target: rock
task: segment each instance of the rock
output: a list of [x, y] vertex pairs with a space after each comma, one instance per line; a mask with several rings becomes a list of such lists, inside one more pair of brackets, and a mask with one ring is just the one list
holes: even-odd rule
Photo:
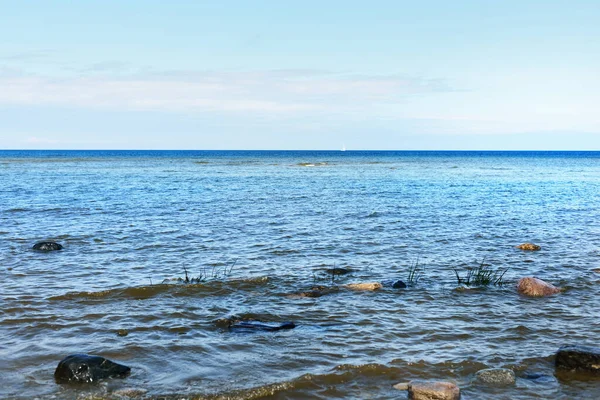
[[284, 322], [280, 324], [266, 323], [261, 321], [251, 320], [247, 320], [245, 321], [236, 321], [231, 323], [228, 328], [230, 331], [241, 332], [257, 332], [255, 331], [273, 332], [277, 331], [284, 330], [294, 329], [296, 326], [294, 322]]
[[392, 284], [392, 288], [405, 288], [408, 286], [401, 280], [397, 280]]
[[103, 379], [112, 378], [124, 378], [130, 374], [131, 368], [114, 362], [99, 356], [88, 355], [84, 354], [74, 354], [67, 357], [60, 362], [57, 367], [54, 374], [55, 381], [60, 384], [65, 383], [92, 383]]
[[408, 390], [408, 398], [414, 400], [456, 400], [460, 399], [460, 389], [454, 384], [449, 382], [414, 380], [407, 383], [399, 383], [393, 387], [400, 390]]
[[121, 337], [124, 337], [128, 335], [129, 333], [129, 331], [125, 329], [120, 329], [117, 331], [117, 335]]
[[526, 277], [519, 280], [517, 287], [518, 293], [528, 296], [539, 297], [551, 295], [561, 292], [561, 289], [550, 284], [542, 280], [538, 279], [534, 277]]
[[39, 242], [35, 244], [34, 243], [33, 250], [46, 252], [51, 251], [55, 251], [64, 249], [62, 245], [58, 243], [50, 241], [46, 242]]
[[478, 371], [475, 375], [475, 381], [488, 385], [495, 386], [503, 386], [514, 385], [516, 381], [515, 373], [512, 370], [503, 368], [493, 368], [489, 369], [485, 369]]
[[583, 372], [594, 375], [600, 376], [600, 348], [596, 347], [575, 345], [567, 345], [559, 348], [555, 360], [555, 369], [570, 372]]
[[596, 269], [592, 269], [592, 272], [596, 273], [600, 273], [600, 268], [594, 268]]
[[405, 288], [408, 286], [401, 280], [385, 280], [380, 283], [385, 287], [400, 288]]
[[335, 267], [333, 268], [328, 269], [325, 271], [329, 274], [336, 275], [343, 275], [348, 274], [352, 272], [352, 269], [348, 268], [339, 267]]
[[541, 250], [541, 246], [533, 244], [534, 243], [523, 243], [523, 244], [516, 246], [516, 248], [527, 251], [537, 251]]
[[373, 282], [369, 283], [360, 283], [348, 284], [343, 287], [354, 290], [367, 291], [372, 291], [377, 290], [382, 288], [383, 286], [381, 283], [377, 282]]

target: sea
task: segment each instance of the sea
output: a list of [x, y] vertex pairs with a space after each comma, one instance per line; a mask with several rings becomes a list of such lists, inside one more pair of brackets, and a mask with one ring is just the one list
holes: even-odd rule
[[[600, 399], [600, 380], [557, 377], [553, 357], [563, 344], [600, 346], [600, 152], [358, 151], [30, 151], [0, 150], [0, 399], [404, 399], [408, 395], [392, 385], [416, 379], [450, 381], [460, 386], [463, 399]], [[131, 367], [131, 375], [90, 384], [56, 384], [53, 373], [60, 360], [75, 353], [98, 355]], [[517, 280], [531, 275], [565, 289], [562, 293], [540, 299], [517, 294]], [[515, 385], [489, 387], [474, 379], [477, 371], [488, 368], [509, 368], [516, 373]], [[292, 321], [296, 328], [274, 331], [232, 328], [237, 321], [258, 321], [271, 326]], [[488, 285], [464, 284], [469, 272], [483, 269], [496, 278]], [[64, 247], [61, 251], [41, 252], [31, 249], [39, 241], [56, 241]], [[384, 283], [378, 290], [354, 290], [353, 283]], [[542, 246], [540, 251], [524, 251], [515, 247], [527, 241]], [[391, 286], [401, 279], [407, 287]]]

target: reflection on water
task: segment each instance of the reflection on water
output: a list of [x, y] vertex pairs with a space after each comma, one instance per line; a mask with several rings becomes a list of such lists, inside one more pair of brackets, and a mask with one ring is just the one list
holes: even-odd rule
[[[552, 357], [560, 345], [572, 343], [596, 344], [600, 275], [592, 271], [599, 263], [600, 155], [553, 153], [201, 152], [0, 152], [0, 237], [4, 246], [0, 256], [0, 398], [83, 398], [92, 394], [112, 398], [132, 388], [149, 396], [179, 393], [212, 398], [399, 398], [391, 384], [416, 378], [454, 380], [463, 390], [463, 398], [599, 398], [599, 382], [560, 381], [553, 377]], [[81, 388], [55, 385], [52, 375], [57, 363], [68, 354], [80, 352], [101, 355], [132, 367], [131, 377]], [[454, 273], [484, 262], [495, 268], [508, 268], [506, 286], [475, 290], [458, 290]], [[565, 288], [565, 293], [545, 299], [520, 298], [513, 287], [517, 279], [531, 274]], [[511, 367], [517, 375], [517, 386], [502, 389], [486, 388], [471, 382], [476, 371], [487, 367]], [[297, 328], [273, 332], [232, 332], [218, 321], [236, 316], [276, 323], [294, 321]], [[376, 292], [348, 290], [344, 284], [405, 279], [417, 258], [424, 271], [418, 283], [401, 290], [386, 286]], [[30, 247], [40, 240], [55, 240], [66, 246], [61, 252], [35, 253]], [[338, 287], [316, 297], [297, 296], [315, 286]], [[539, 252], [523, 252], [513, 247], [528, 240], [542, 246]], [[176, 281], [187, 274], [200, 280], [191, 285]], [[351, 272], [332, 276], [327, 271], [341, 266]], [[527, 379], [528, 374], [540, 374], [541, 379]]]

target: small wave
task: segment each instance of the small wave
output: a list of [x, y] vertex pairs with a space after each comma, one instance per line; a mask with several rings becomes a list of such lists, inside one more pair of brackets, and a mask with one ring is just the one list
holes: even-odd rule
[[291, 249], [283, 249], [279, 250], [280, 249], [276, 250], [269, 251], [269, 254], [277, 256], [283, 256], [293, 254], [299, 254], [300, 252], [299, 250]]
[[12, 209], [8, 209], [5, 211], [11, 213], [26, 212], [31, 211], [30, 209], [24, 208], [10, 208]]
[[305, 167], [309, 167], [326, 166], [330, 164], [327, 162], [302, 162], [295, 164], [298, 166]]

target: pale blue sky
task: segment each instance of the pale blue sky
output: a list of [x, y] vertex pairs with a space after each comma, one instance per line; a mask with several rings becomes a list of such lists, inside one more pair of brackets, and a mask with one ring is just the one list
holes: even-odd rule
[[600, 1], [314, 1], [17, 1], [0, 1], [0, 148], [117, 149], [339, 149], [345, 144], [348, 149], [600, 149]]

